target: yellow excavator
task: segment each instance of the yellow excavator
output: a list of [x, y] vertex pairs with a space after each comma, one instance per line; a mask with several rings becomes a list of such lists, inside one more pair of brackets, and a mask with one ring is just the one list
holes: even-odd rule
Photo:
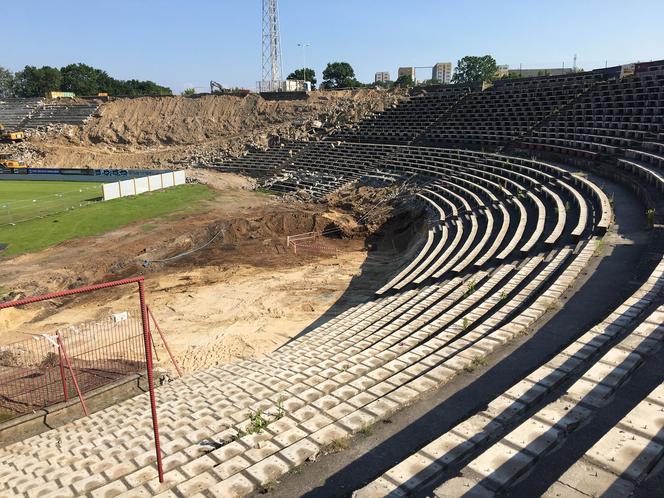
[[0, 154], [0, 169], [20, 169], [27, 168], [27, 165], [13, 159], [11, 154]]
[[0, 122], [0, 141], [7, 142], [17, 142], [25, 140], [25, 135], [23, 131], [10, 131], [5, 129], [4, 125]]

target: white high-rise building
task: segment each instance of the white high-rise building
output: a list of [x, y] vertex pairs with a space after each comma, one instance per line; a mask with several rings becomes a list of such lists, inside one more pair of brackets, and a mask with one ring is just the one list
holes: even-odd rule
[[375, 83], [383, 82], [387, 82], [390, 81], [390, 76], [389, 72], [376, 72], [375, 75]]
[[452, 64], [449, 62], [439, 62], [434, 65], [432, 71], [432, 80], [442, 83], [447, 84], [451, 83], [452, 69]]

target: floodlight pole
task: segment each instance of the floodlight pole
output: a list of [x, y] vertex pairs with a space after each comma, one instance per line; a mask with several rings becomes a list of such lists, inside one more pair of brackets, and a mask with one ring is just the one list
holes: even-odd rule
[[298, 47], [302, 47], [303, 51], [303, 89], [307, 88], [306, 87], [306, 47], [310, 46], [309, 44], [303, 43], [298, 43]]

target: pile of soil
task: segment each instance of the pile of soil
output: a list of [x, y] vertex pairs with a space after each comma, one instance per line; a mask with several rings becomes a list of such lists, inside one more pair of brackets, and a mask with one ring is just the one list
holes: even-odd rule
[[317, 140], [336, 130], [350, 126], [369, 115], [395, 105], [405, 97], [400, 93], [362, 89], [353, 91], [333, 92], [311, 92], [306, 100], [280, 101], [268, 101], [256, 94], [240, 97], [219, 95], [196, 98], [181, 97], [148, 97], [129, 99], [119, 99], [102, 104], [96, 114], [82, 126], [54, 126], [44, 130], [28, 130], [28, 140], [22, 144], [0, 145], [0, 152], [11, 152], [15, 158], [29, 165], [46, 167], [141, 168], [214, 164], [229, 157], [236, 157], [251, 149], [263, 148], [282, 142], [300, 140]]

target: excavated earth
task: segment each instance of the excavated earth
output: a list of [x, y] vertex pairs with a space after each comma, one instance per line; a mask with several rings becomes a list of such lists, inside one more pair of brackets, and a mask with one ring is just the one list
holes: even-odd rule
[[102, 104], [94, 115], [82, 126], [59, 125], [27, 132], [28, 137], [25, 142], [12, 145], [0, 144], [0, 153], [11, 153], [14, 158], [30, 166], [53, 167], [126, 168], [153, 168], [214, 164], [224, 159], [240, 155], [251, 149], [264, 148], [276, 143], [297, 140], [317, 140], [336, 130], [352, 125], [371, 113], [378, 112], [395, 105], [404, 98], [404, 94], [375, 90], [362, 89], [336, 92], [311, 92], [306, 100], [269, 101], [254, 93], [245, 97], [210, 95], [195, 98], [178, 96], [174, 97], [162, 97], [122, 98]]
[[[412, 241], [408, 235], [398, 236], [422, 214], [397, 194], [398, 187], [349, 186], [330, 197], [325, 203], [307, 204], [252, 191], [250, 179], [237, 175], [195, 170], [199, 180], [220, 191], [199, 213], [138, 222], [99, 236], [69, 241], [41, 252], [0, 260], [0, 301], [8, 300], [136, 275], [146, 275], [149, 302], [181, 365], [189, 372], [236, 359], [264, 355], [307, 328], [333, 307], [363, 299], [381, 284], [372, 274], [387, 271], [396, 251], [405, 250]], [[60, 327], [101, 320], [115, 313], [136, 310], [136, 294], [133, 289], [119, 288], [80, 297], [63, 299], [4, 311], [0, 317], [0, 340], [3, 344], [23, 340], [35, 334], [52, 333]], [[297, 255], [286, 247], [286, 236], [316, 230], [330, 233], [317, 242], [317, 252], [299, 251]], [[161, 343], [156, 345], [164, 368], [169, 368]], [[386, 240], [391, 241], [388, 253], [373, 249], [387, 247]]]

